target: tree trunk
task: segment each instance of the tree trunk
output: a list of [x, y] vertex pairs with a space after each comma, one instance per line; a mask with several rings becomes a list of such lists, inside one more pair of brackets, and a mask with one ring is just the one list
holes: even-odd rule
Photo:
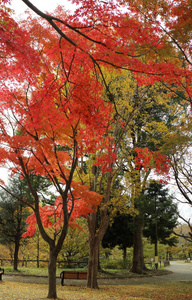
[[98, 289], [97, 275], [98, 273], [98, 265], [99, 259], [98, 261], [99, 253], [99, 242], [97, 237], [93, 237], [89, 239], [89, 258], [88, 269], [87, 286], [89, 288]]
[[57, 255], [54, 254], [53, 251], [50, 250], [49, 261], [48, 269], [49, 281], [49, 287], [48, 296], [47, 298], [57, 299], [56, 284], [56, 265]]
[[14, 271], [17, 271], [18, 269], [18, 258], [19, 248], [20, 244], [19, 246], [19, 242], [16, 238], [15, 244], [14, 257], [13, 267]]
[[155, 256], [158, 256], [158, 242], [159, 241], [155, 240], [155, 245], [154, 243], [155, 247]]
[[[156, 260], [156, 258], [158, 255], [158, 233], [157, 226], [157, 222], [156, 220], [155, 227], [155, 258]], [[155, 268], [158, 269], [158, 262], [155, 260], [155, 264]]]
[[[100, 243], [106, 231], [108, 224], [107, 212], [108, 204], [110, 197], [111, 185], [112, 179], [112, 175], [110, 172], [108, 175], [107, 183], [104, 200], [104, 204], [102, 208], [96, 212], [89, 215], [87, 218], [89, 233], [89, 261], [88, 268], [87, 287], [89, 288], [98, 289], [98, 284], [97, 279], [99, 260], [99, 249]], [[95, 178], [92, 190], [96, 192], [96, 175]]]
[[39, 230], [37, 233], [37, 268], [39, 268], [39, 255], [40, 251], [39, 238]]
[[143, 243], [142, 239], [143, 235], [143, 226], [144, 228], [143, 220], [143, 216], [141, 215], [137, 215], [134, 219], [134, 237], [133, 256], [133, 263], [132, 265], [131, 272], [139, 274], [142, 274], [144, 269], [145, 269], [144, 259], [143, 250]]
[[123, 250], [123, 266], [125, 270], [126, 268], [126, 261], [127, 253], [127, 249], [124, 245]]
[[99, 249], [98, 247], [98, 271], [102, 271], [102, 269], [100, 263]]
[[105, 232], [106, 228], [104, 225], [99, 227], [98, 226], [98, 215], [97, 213], [93, 213], [87, 218], [89, 231], [89, 259], [88, 268], [87, 287], [89, 288], [98, 289], [98, 284], [97, 279], [99, 260], [99, 248], [101, 240]]

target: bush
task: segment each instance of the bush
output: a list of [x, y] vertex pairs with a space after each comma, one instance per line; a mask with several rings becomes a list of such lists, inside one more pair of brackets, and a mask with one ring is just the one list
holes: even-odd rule
[[131, 266], [131, 260], [127, 259], [126, 258], [125, 265], [124, 267], [124, 263], [123, 259], [108, 259], [102, 263], [102, 267], [105, 269], [129, 269]]

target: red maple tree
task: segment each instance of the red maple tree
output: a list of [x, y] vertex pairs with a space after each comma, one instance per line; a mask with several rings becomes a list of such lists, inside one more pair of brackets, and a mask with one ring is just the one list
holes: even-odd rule
[[[112, 109], [111, 105], [106, 105], [102, 99], [102, 85], [92, 73], [93, 65], [80, 49], [76, 49], [70, 44], [65, 46], [65, 41], [58, 38], [56, 34], [48, 28], [44, 29], [41, 25], [36, 26], [35, 21], [25, 28], [34, 33], [26, 37], [26, 43], [19, 43], [23, 33], [10, 17], [10, 21], [5, 23], [4, 31], [9, 29], [1, 49], [4, 54], [4, 68], [1, 74], [1, 130], [0, 137], [1, 141], [0, 156], [1, 166], [5, 166], [11, 161], [10, 169], [12, 174], [19, 173], [26, 179], [35, 202], [29, 205], [35, 213], [27, 220], [30, 224], [26, 235], [33, 235], [35, 228], [33, 223], [37, 222], [42, 237], [50, 246], [49, 273], [49, 298], [56, 298], [56, 260], [66, 235], [68, 226], [74, 224], [75, 218], [81, 215], [85, 216], [94, 210], [100, 204], [101, 196], [89, 190], [89, 187], [73, 182], [73, 177], [79, 158], [87, 153], [98, 153], [98, 165], [104, 158], [107, 163], [106, 169], [111, 160], [109, 154], [111, 149], [110, 145], [111, 141], [105, 138], [105, 134], [109, 127]], [[41, 208], [41, 199], [30, 180], [31, 174], [48, 177], [54, 188], [59, 196], [53, 206], [47, 205]], [[16, 33], [18, 27], [18, 40], [16, 49], [12, 43], [12, 34]], [[53, 234], [49, 235], [45, 228], [52, 226]], [[20, 52], [24, 54], [25, 60], [20, 58]], [[98, 151], [102, 151], [101, 160]], [[4, 16], [8, 17], [6, 11]], [[10, 34], [10, 25], [12, 30]]]

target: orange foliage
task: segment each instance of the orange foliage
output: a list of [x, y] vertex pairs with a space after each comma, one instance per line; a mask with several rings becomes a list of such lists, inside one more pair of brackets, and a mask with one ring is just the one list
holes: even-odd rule
[[[78, 6], [74, 14], [70, 15], [60, 8], [56, 10], [53, 17], [42, 15], [49, 23], [39, 18], [33, 19], [29, 14], [27, 20], [23, 21], [20, 26], [16, 23], [3, 6], [0, 7], [0, 31], [1, 37], [0, 54], [2, 58], [0, 62], [1, 77], [0, 90], [0, 106], [1, 110], [0, 123], [1, 127], [0, 136], [0, 162], [2, 166], [9, 161], [12, 172], [19, 172], [25, 177], [32, 173], [48, 177], [61, 196], [56, 201], [55, 206], [45, 206], [40, 209], [41, 220], [45, 227], [53, 226], [58, 227], [63, 221], [62, 209], [66, 206], [71, 215], [71, 221], [81, 215], [86, 215], [98, 205], [101, 197], [89, 191], [88, 187], [73, 182], [73, 175], [79, 158], [86, 154], [94, 153], [96, 163], [104, 172], [111, 171], [111, 166], [116, 159], [114, 143], [113, 139], [109, 138], [113, 113], [113, 102], [105, 103], [102, 96], [103, 88], [101, 82], [104, 77], [102, 73], [102, 68], [126, 69], [132, 72], [137, 81], [138, 85], [151, 85], [156, 81], [164, 81], [167, 85], [174, 84], [184, 89], [190, 100], [192, 95], [190, 60], [184, 59], [187, 66], [183, 67], [183, 61], [178, 58], [180, 53], [186, 58], [185, 50], [190, 53], [189, 40], [182, 40], [179, 34], [179, 30], [184, 27], [186, 31], [190, 33], [190, 23], [185, 19], [191, 9], [190, 1], [180, 1], [172, 8], [164, 1], [147, 1], [149, 6], [144, 5], [145, 1], [121, 1], [107, 1], [73, 0]], [[153, 152], [147, 149], [135, 149], [137, 153], [136, 162], [138, 168], [154, 168], [160, 175], [168, 172], [168, 160], [158, 152]], [[163, 9], [166, 14], [166, 23], [168, 34], [160, 25], [157, 16], [163, 17]], [[169, 43], [169, 37], [175, 44], [178, 36], [180, 40], [175, 47]], [[34, 231], [33, 222], [28, 219], [31, 225], [30, 234]], [[53, 222], [53, 215], [57, 216], [57, 220]], [[1, 0], [5, 4], [9, 1]], [[143, 8], [145, 15], [141, 13]], [[104, 82], [106, 88], [108, 83]], [[182, 45], [182, 50], [178, 45]]]
[[136, 169], [140, 169], [143, 168], [144, 170], [153, 169], [154, 169], [156, 174], [166, 176], [168, 173], [170, 168], [169, 159], [163, 154], [158, 151], [151, 151], [149, 148], [145, 147], [144, 149], [140, 148], [136, 148], [135, 150], [137, 153], [137, 155], [135, 159], [136, 161]]
[[[73, 182], [72, 186], [73, 192], [69, 194], [68, 201], [68, 212], [70, 213], [73, 203], [72, 198], [74, 198], [74, 207], [71, 216], [69, 220], [69, 226], [73, 228], [77, 228], [81, 230], [81, 228], [76, 222], [75, 224], [75, 219], [81, 217], [85, 217], [96, 210], [100, 204], [102, 200], [102, 196], [96, 193], [89, 190], [89, 186], [83, 185], [81, 183]], [[63, 201], [60, 195], [56, 200], [53, 206], [47, 205], [40, 207], [40, 215], [42, 224], [45, 228], [49, 228], [54, 229], [54, 231], [58, 232], [64, 223]], [[37, 224], [35, 213], [33, 213], [27, 218], [26, 223], [29, 224], [27, 231], [21, 236], [25, 238], [35, 235], [36, 230], [36, 222]]]

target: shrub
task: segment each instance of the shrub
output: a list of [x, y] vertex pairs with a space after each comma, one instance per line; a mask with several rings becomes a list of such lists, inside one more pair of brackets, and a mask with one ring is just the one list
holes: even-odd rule
[[123, 259], [109, 259], [105, 260], [102, 264], [102, 267], [105, 269], [129, 269], [131, 266], [131, 261], [130, 259], [126, 259], [125, 263], [125, 267], [124, 264], [124, 263]]

